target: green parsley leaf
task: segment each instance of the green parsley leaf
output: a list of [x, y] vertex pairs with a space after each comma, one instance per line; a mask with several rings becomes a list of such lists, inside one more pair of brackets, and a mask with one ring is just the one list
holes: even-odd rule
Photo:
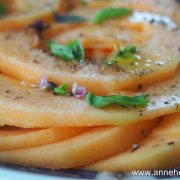
[[68, 89], [68, 85], [67, 84], [63, 84], [58, 87], [55, 87], [54, 91], [56, 94], [64, 96], [69, 94]]
[[78, 39], [77, 39], [73, 41], [68, 44], [68, 47], [72, 50], [72, 54], [73, 54], [76, 61], [80, 62], [84, 61], [85, 56], [84, 53], [84, 49], [82, 44], [80, 40]]
[[139, 96], [124, 96], [120, 95], [104, 96], [97, 96], [90, 92], [86, 96], [86, 102], [90, 105], [97, 108], [102, 108], [112, 104], [114, 104], [122, 106], [148, 106], [146, 105], [150, 102], [145, 98], [149, 95], [148, 94], [144, 94]]
[[51, 40], [48, 44], [49, 49], [50, 47], [51, 54], [62, 59], [67, 61], [71, 61], [75, 59], [71, 49], [68, 47], [64, 45], [62, 45], [52, 41]]
[[129, 15], [132, 13], [132, 9], [124, 7], [116, 8], [109, 7], [111, 8], [107, 8], [103, 9], [97, 13], [93, 21], [96, 24], [100, 24], [105, 21], [111, 19], [115, 18], [122, 17]]
[[4, 16], [5, 12], [5, 8], [3, 3], [4, 2], [0, 1], [0, 18]]

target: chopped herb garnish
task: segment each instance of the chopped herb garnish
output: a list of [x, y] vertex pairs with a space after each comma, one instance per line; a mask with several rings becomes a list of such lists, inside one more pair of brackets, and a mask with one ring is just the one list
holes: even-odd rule
[[67, 61], [71, 61], [74, 60], [74, 56], [71, 49], [68, 47], [64, 45], [62, 45], [52, 41], [51, 40], [48, 44], [48, 48], [49, 47], [52, 54], [53, 55]]
[[144, 94], [137, 96], [124, 96], [120, 95], [104, 96], [97, 96], [90, 92], [86, 96], [86, 102], [90, 105], [97, 108], [102, 108], [112, 104], [114, 104], [122, 106], [148, 106], [146, 105], [150, 102], [145, 98], [149, 95], [148, 94]]
[[118, 49], [115, 56], [118, 57], [127, 58], [131, 57], [135, 58], [134, 54], [137, 52], [137, 49], [135, 45], [128, 45], [125, 47], [121, 45], [119, 49], [119, 51]]
[[80, 16], [74, 15], [63, 15], [55, 13], [54, 16], [55, 21], [61, 23], [82, 23], [88, 20], [86, 20], [86, 19]]
[[59, 95], [63, 95], [64, 96], [69, 94], [68, 89], [68, 85], [67, 84], [63, 84], [58, 87], [55, 87], [54, 92]]
[[118, 50], [117, 46], [115, 46], [115, 54], [113, 58], [109, 60], [110, 59], [105, 60], [104, 63], [104, 64], [109, 65], [119, 64], [121, 60], [129, 59], [134, 60], [138, 59], [137, 58], [137, 54], [136, 56], [137, 51], [137, 47], [134, 45], [127, 45], [125, 48], [122, 44]]
[[84, 60], [84, 49], [82, 44], [80, 40], [76, 39], [78, 40], [75, 40], [71, 42], [66, 46], [61, 44], [59, 44], [55, 42], [51, 41], [48, 43], [48, 47], [49, 47], [52, 54], [53, 55], [62, 59], [66, 61], [72, 61], [74, 60], [78, 62], [83, 62]]
[[82, 44], [80, 40], [78, 39], [77, 39], [73, 41], [68, 44], [68, 46], [72, 51], [73, 56], [74, 54], [74, 59], [78, 61], [78, 62], [82, 61], [80, 62], [84, 61], [84, 49]]
[[5, 12], [5, 7], [3, 2], [1, 0], [0, 2], [0, 18], [2, 18], [4, 16]]
[[100, 24], [105, 21], [111, 19], [115, 18], [122, 17], [129, 15], [132, 13], [132, 9], [124, 7], [116, 8], [114, 8], [110, 7], [112, 8], [107, 8], [102, 10], [97, 13], [93, 21], [96, 24]]

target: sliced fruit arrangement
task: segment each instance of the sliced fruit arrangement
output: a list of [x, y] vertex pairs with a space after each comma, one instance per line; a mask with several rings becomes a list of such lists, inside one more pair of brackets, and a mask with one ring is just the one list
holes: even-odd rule
[[[168, 78], [172, 77], [175, 73], [180, 61], [179, 56], [179, 51], [177, 45], [178, 40], [180, 36], [178, 31], [170, 31], [162, 28], [157, 28], [152, 31], [153, 34], [150, 39], [143, 43], [139, 46], [135, 44], [137, 50], [129, 55], [125, 56], [122, 55], [121, 48], [116, 50], [106, 61], [98, 60], [90, 61], [85, 59], [83, 63], [77, 62], [74, 57], [70, 59], [57, 58], [44, 52], [40, 49], [34, 49], [29, 42], [26, 42], [27, 46], [23, 45], [27, 38], [27, 33], [0, 33], [0, 40], [1, 41], [0, 48], [0, 71], [5, 74], [21, 80], [36, 83], [40, 80], [43, 75], [46, 75], [48, 80], [57, 84], [66, 83], [70, 86], [75, 82], [82, 86], [86, 86], [87, 90], [100, 95], [105, 95], [119, 90], [130, 89], [134, 89], [140, 84], [144, 85], [151, 84], [155, 82], [159, 82]], [[106, 34], [112, 32], [107, 29], [101, 33], [103, 38]], [[70, 55], [69, 51], [65, 51], [68, 58]], [[90, 28], [89, 31], [89, 38], [92, 37]], [[163, 40], [163, 46], [160, 44]], [[165, 36], [169, 38], [164, 39]], [[112, 41], [113, 37], [109, 39]], [[156, 36], [157, 32], [159, 36]]]
[[0, 129], [0, 150], [11, 150], [25, 148], [38, 146], [53, 143], [59, 140], [59, 142], [67, 139], [80, 134], [84, 132], [89, 130], [91, 128], [85, 127], [75, 127], [77, 128], [72, 127], [66, 128], [67, 127], [58, 128], [38, 129], [25, 129], [8, 127], [4, 128], [5, 127], [1, 128]]
[[[107, 107], [103, 108], [96, 108], [88, 105], [88, 103], [83, 99], [79, 99], [75, 97], [71, 96], [60, 96], [34, 88], [26, 87], [22, 85], [17, 81], [1, 75], [0, 78], [0, 125], [9, 125], [22, 127], [26, 128], [43, 127], [50, 127], [73, 126], [85, 126], [108, 125], [123, 125], [132, 123], [137, 122], [141, 120], [146, 120], [155, 118], [163, 115], [172, 113], [180, 111], [180, 98], [179, 89], [180, 85], [179, 76], [179, 73], [172, 79], [166, 82], [159, 84], [153, 85], [144, 91], [149, 94], [149, 104], [145, 107], [134, 106], [128, 107], [124, 107], [116, 105], [111, 105]], [[131, 92], [125, 95], [133, 96], [135, 94]], [[140, 95], [137, 92], [136, 95]]]
[[[127, 172], [133, 170], [163, 169], [167, 168], [171, 168], [179, 166], [180, 162], [180, 156], [179, 152], [180, 148], [180, 137], [179, 133], [180, 131], [179, 126], [176, 125], [180, 123], [180, 115], [178, 112], [178, 114], [168, 117], [165, 118], [165, 122], [163, 121], [161, 122], [145, 140], [140, 143], [136, 149], [129, 151], [123, 153], [111, 158], [90, 166], [85, 169], [91, 170], [106, 171], [120, 171]], [[176, 132], [172, 131], [172, 129], [176, 129]]]
[[180, 77], [180, 49], [179, 44], [180, 40], [179, 21], [180, 16], [179, 9], [179, 1], [163, 0], [152, 0], [146, 2], [142, 0], [128, 0], [124, 1], [114, 0], [109, 1], [93, 0], [41, 0], [37, 1], [31, 0], [0, 0], [0, 164], [13, 164], [32, 167], [55, 169], [66, 169], [79, 168], [96, 171], [121, 171], [128, 172], [134, 170], [148, 170], [180, 167]]
[[[125, 150], [131, 147], [135, 143], [139, 142], [144, 136], [142, 130], [148, 134], [156, 124], [158, 120], [152, 120], [150, 121], [146, 121], [131, 125], [122, 127], [121, 126], [109, 127], [97, 127], [92, 130], [80, 135], [62, 142], [57, 142], [52, 144], [31, 148], [7, 151], [0, 151], [0, 162], [2, 163], [28, 165], [28, 166], [48, 168], [52, 169], [69, 168], [79, 167], [80, 166], [93, 163], [97, 161], [116, 154]], [[127, 131], [131, 131], [127, 134]], [[126, 138], [123, 137], [126, 136]]]

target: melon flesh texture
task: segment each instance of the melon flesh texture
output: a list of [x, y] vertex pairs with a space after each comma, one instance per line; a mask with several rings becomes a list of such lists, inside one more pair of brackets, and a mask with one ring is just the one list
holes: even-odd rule
[[[0, 126], [7, 125], [22, 127], [26, 128], [43, 127], [51, 127], [74, 126], [86, 126], [109, 125], [124, 125], [137, 122], [139, 121], [152, 119], [164, 115], [169, 114], [180, 111], [180, 91], [179, 93], [180, 85], [179, 72], [175, 77], [168, 81], [159, 84], [153, 85], [143, 91], [149, 94], [149, 100], [150, 102], [147, 107], [131, 107], [127, 108], [119, 106], [110, 106], [101, 109], [92, 107], [87, 104], [84, 99], [80, 99], [70, 96], [56, 96], [49, 92], [44, 91], [37, 88], [32, 88], [25, 86], [21, 85], [19, 81], [16, 81], [6, 76], [0, 75]], [[127, 93], [126, 91], [126, 95], [133, 95], [142, 94], [144, 92], [135, 93], [131, 92]]]
[[[173, 76], [176, 70], [180, 60], [180, 56], [177, 45], [178, 40], [180, 37], [177, 31], [172, 32], [157, 28], [153, 30], [154, 36], [143, 44], [140, 54], [143, 58], [141, 60], [137, 60], [137, 65], [132, 65], [132, 60], [126, 61], [121, 61], [121, 65], [118, 70], [116, 68], [107, 66], [102, 64], [104, 62], [96, 60], [92, 61], [85, 60], [86, 63], [83, 65], [76, 63], [64, 61], [51, 56], [39, 49], [32, 48], [28, 41], [26, 42], [28, 38], [26, 33], [9, 33], [4, 33], [0, 34], [0, 71], [5, 74], [14, 78], [35, 83], [39, 82], [43, 74], [46, 75], [49, 81], [51, 81], [57, 84], [66, 83], [70, 86], [75, 82], [82, 86], [86, 86], [88, 91], [93, 92], [98, 95], [104, 95], [120, 90], [136, 88], [138, 84], [150, 84], [161, 81]], [[163, 46], [161, 45], [163, 40]]]
[[71, 138], [84, 132], [89, 130], [91, 128], [85, 127], [80, 128], [78, 127], [74, 128], [69, 127], [71, 128], [58, 128], [38, 129], [17, 129], [7, 128], [9, 129], [0, 128], [0, 150], [11, 150], [25, 148], [39, 146], [47, 144], [50, 144], [58, 141], [58, 142]]
[[7, 13], [0, 21], [0, 31], [15, 31], [20, 30], [26, 28], [35, 22], [39, 20], [41, 20], [46, 23], [50, 23], [54, 21], [54, 19], [52, 11], [56, 11], [59, 9], [60, 3], [59, 5], [60, 1], [58, 0], [52, 0], [54, 1], [48, 0], [39, 1], [29, 0], [4, 0], [3, 2], [5, 5]]
[[126, 126], [102, 127], [98, 127], [80, 135], [62, 142], [55, 142], [57, 143], [42, 146], [31, 148], [7, 151], [0, 151], [0, 162], [6, 164], [13, 164], [24, 165], [33, 167], [48, 168], [53, 169], [68, 168], [72, 168], [90, 164], [111, 156], [115, 155], [120, 152], [122, 152], [130, 148], [132, 144], [137, 143], [144, 138], [144, 134], [142, 134], [142, 130], [148, 133], [152, 130], [153, 127], [157, 124], [157, 120], [153, 119], [155, 120], [141, 122]]
[[41, 10], [45, 8], [51, 10], [57, 10], [60, 2], [60, 0], [45, 0], [41, 1], [27, 0], [2, 0], [2, 2], [3, 2], [8, 13], [18, 14], [23, 13], [28, 13], [35, 10]]
[[115, 44], [118, 48], [121, 44], [139, 44], [139, 42], [143, 42], [147, 40], [151, 37], [151, 27], [149, 26], [144, 26], [143, 24], [137, 23], [129, 23], [125, 21], [119, 23], [119, 21], [113, 26], [99, 26], [87, 24], [83, 23], [75, 26], [69, 25], [69, 28], [60, 24], [59, 25], [55, 24], [48, 29], [48, 30], [44, 32], [45, 46], [49, 40], [53, 40], [59, 43], [63, 44], [67, 44], [75, 39], [80, 39], [82, 43], [85, 50], [85, 53], [86, 59], [92, 59], [90, 60], [101, 59], [108, 59], [109, 56], [113, 53], [114, 53], [114, 48]]
[[[159, 14], [163, 16], [168, 16], [174, 20], [179, 26], [180, 24], [179, 16], [180, 18], [179, 6], [177, 2], [176, 1], [164, 0], [153, 0], [149, 1], [139, 0], [130, 0], [122, 1], [116, 0], [112, 0], [110, 1], [93, 1], [89, 2], [89, 4], [85, 6], [82, 5], [70, 12], [72, 14], [76, 14], [86, 18], [90, 20], [94, 18], [96, 13], [103, 8], [112, 7], [128, 7], [134, 9], [132, 10], [148, 12]], [[105, 23], [109, 23], [111, 20], [110, 21], [106, 21]], [[117, 18], [119, 20], [123, 18]]]
[[[133, 152], [128, 151], [108, 159], [87, 167], [84, 169], [99, 171], [116, 171], [114, 172], [121, 171], [126, 172], [134, 170], [141, 170], [164, 169], [178, 167], [180, 164], [180, 153], [179, 155], [180, 147], [180, 126], [176, 125], [180, 123], [180, 114], [175, 114], [175, 115], [165, 118], [152, 132], [148, 137], [148, 138], [141, 142], [139, 148]], [[175, 129], [176, 132], [171, 131]]]

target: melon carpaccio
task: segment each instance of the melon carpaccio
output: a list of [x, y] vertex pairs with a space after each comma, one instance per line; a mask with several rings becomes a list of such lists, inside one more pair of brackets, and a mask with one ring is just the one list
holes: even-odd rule
[[[85, 168], [85, 169], [99, 171], [119, 171], [128, 172], [132, 170], [136, 170], [165, 169], [179, 166], [180, 162], [180, 157], [179, 153], [180, 147], [180, 133], [179, 135], [180, 130], [180, 126], [176, 126], [180, 124], [180, 113], [179, 113], [165, 117], [163, 121], [156, 127], [148, 137], [139, 144], [139, 148], [137, 148], [134, 152], [130, 151], [125, 152], [113, 157], [98, 163]], [[172, 131], [175, 128], [176, 132]]]
[[[144, 35], [140, 36], [141, 33], [136, 31], [131, 30], [122, 32], [124, 35], [121, 39], [125, 38], [130, 39], [132, 38], [127, 38], [135, 35], [134, 41], [138, 42], [138, 35], [142, 41], [139, 45], [135, 44], [139, 48], [138, 55], [139, 58], [135, 60], [122, 60], [119, 65], [108, 65], [104, 64], [102, 59], [85, 60], [85, 64], [81, 64], [74, 62], [68, 62], [54, 57], [40, 49], [34, 48], [32, 46], [31, 38], [28, 33], [24, 32], [14, 33], [0, 33], [0, 71], [5, 74], [17, 79], [33, 83], [39, 82], [42, 76], [46, 75], [48, 80], [57, 84], [66, 83], [70, 86], [75, 82], [82, 86], [86, 86], [88, 91], [90, 91], [99, 95], [104, 95], [116, 91], [130, 89], [135, 89], [139, 84], [146, 85], [162, 81], [173, 76], [175, 73], [180, 61], [180, 53], [177, 44], [180, 40], [179, 31], [170, 31], [165, 28], [155, 28], [151, 26]], [[98, 37], [104, 37], [111, 32], [113, 28], [104, 26], [106, 27], [95, 27], [93, 28], [85, 27], [84, 32], [91, 40], [92, 34], [97, 34]], [[75, 31], [62, 35], [62, 40], [78, 36], [80, 30], [73, 30]], [[118, 35], [118, 28], [112, 31], [115, 31], [109, 39], [111, 41], [118, 39], [114, 38]], [[100, 45], [104, 41], [100, 39]], [[101, 52], [104, 52], [103, 48]], [[98, 31], [100, 29], [103, 31]]]
[[[116, 126], [96, 127], [86, 132], [64, 141], [63, 142], [59, 141], [47, 145], [43, 145], [36, 147], [27, 148], [14, 150], [0, 150], [0, 162], [3, 163], [23, 165], [25, 164], [29, 166], [54, 169], [58, 169], [62, 168], [64, 169], [78, 167], [83, 165], [87, 165], [111, 156], [124, 151], [131, 148], [132, 144], [137, 143], [141, 140], [146, 136], [142, 133], [141, 134], [142, 129], [149, 134], [158, 121], [156, 118], [152, 120], [135, 123], [127, 126]], [[127, 130], [129, 132], [127, 135]], [[38, 137], [38, 131], [37, 134]], [[126, 138], [123, 137], [126, 136]]]
[[88, 127], [72, 127], [52, 128], [42, 129], [38, 128], [34, 129], [26, 129], [11, 127], [1, 127], [0, 130], [0, 150], [11, 150], [24, 148], [40, 146], [43, 145], [62, 141], [83, 133], [87, 131], [91, 129]]
[[[179, 73], [177, 73], [175, 77], [170, 80], [166, 82], [156, 84], [151, 86], [144, 90], [144, 92], [149, 94], [149, 98], [150, 102], [147, 107], [134, 107], [128, 108], [117, 106], [109, 106], [105, 108], [100, 109], [94, 108], [88, 105], [84, 99], [78, 99], [72, 96], [68, 97], [60, 96], [56, 96], [48, 92], [40, 90], [36, 88], [32, 88], [21, 85], [20, 82], [14, 80], [2, 75], [0, 77], [0, 126], [7, 125], [16, 126], [26, 128], [52, 127], [77, 126], [86, 126], [109, 125], [124, 125], [134, 123], [139, 121], [152, 119], [158, 117], [180, 111], [180, 91], [179, 93], [180, 84]], [[138, 93], [136, 92], [126, 92], [126, 95], [133, 95]], [[137, 92], [139, 93], [144, 93], [143, 92]]]

